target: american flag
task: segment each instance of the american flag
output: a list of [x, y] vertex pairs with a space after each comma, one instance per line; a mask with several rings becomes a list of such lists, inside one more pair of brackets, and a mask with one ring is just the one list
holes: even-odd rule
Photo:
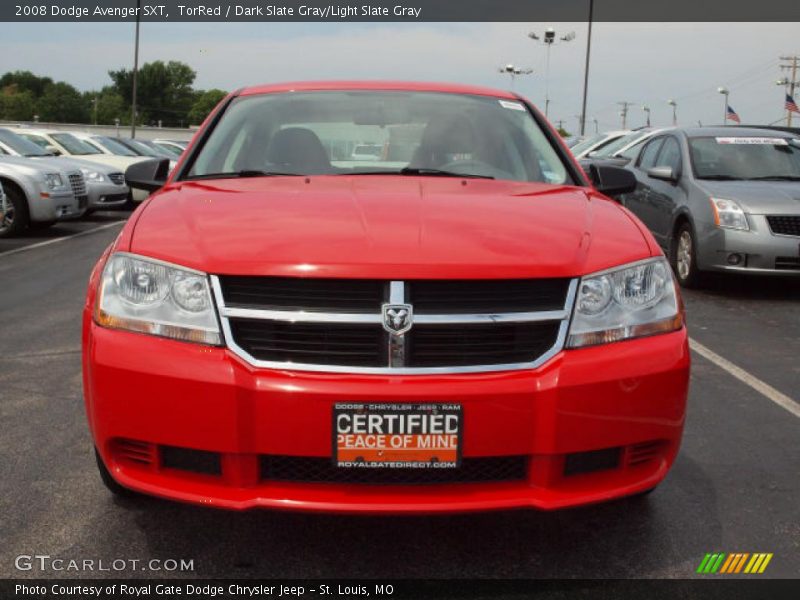
[[731, 106], [728, 106], [727, 110], [727, 114], [726, 116], [727, 120], [730, 120], [740, 124], [741, 122], [739, 115], [737, 114]]
[[785, 107], [786, 110], [792, 112], [800, 113], [800, 109], [791, 95], [787, 94], [786, 96]]

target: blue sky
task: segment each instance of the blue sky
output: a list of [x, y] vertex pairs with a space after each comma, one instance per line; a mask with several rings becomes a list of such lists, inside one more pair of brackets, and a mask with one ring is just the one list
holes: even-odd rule
[[[559, 33], [576, 32], [576, 40], [552, 48], [549, 84], [551, 103], [550, 116], [574, 130], [580, 108], [586, 33], [586, 23], [366, 23], [143, 23], [141, 31], [141, 61], [177, 59], [188, 63], [198, 72], [197, 87], [230, 89], [255, 83], [286, 80], [344, 78], [389, 78], [454, 81], [508, 88], [511, 82], [496, 69], [508, 63], [534, 68], [534, 75], [518, 79], [515, 88], [543, 107], [545, 83], [545, 48], [527, 38], [527, 32], [553, 25]], [[620, 127], [618, 100], [633, 102], [628, 121], [630, 127], [644, 124], [643, 103], [651, 107], [653, 124], [670, 124], [672, 111], [665, 100], [676, 98], [680, 124], [713, 124], [721, 121], [723, 99], [715, 90], [723, 84], [731, 89], [730, 102], [745, 122], [772, 122], [782, 117], [783, 90], [773, 82], [781, 76], [778, 66], [779, 55], [800, 52], [797, 24], [751, 23], [669, 24], [647, 23], [599, 23], [594, 28], [589, 116], [597, 119], [601, 128]], [[98, 88], [109, 83], [106, 71], [132, 65], [134, 27], [132, 23], [1, 23], [0, 28], [0, 71], [25, 69], [71, 83], [82, 90]]]

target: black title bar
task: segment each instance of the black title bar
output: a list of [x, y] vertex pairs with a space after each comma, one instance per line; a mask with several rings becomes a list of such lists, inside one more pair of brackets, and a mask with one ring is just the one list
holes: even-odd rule
[[146, 22], [290, 22], [294, 21], [341, 22], [542, 22], [554, 21], [587, 22], [592, 3], [592, 20], [602, 22], [777, 22], [800, 21], [800, 2], [794, 0], [387, 0], [326, 1], [322, 0], [140, 0], [17, 0], [1, 0], [0, 5], [0, 21], [7, 22], [106, 22], [135, 21], [137, 17]]

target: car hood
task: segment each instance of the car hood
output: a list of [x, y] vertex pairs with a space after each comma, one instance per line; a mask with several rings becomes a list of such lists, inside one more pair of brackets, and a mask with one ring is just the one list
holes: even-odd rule
[[616, 204], [584, 188], [484, 180], [388, 176], [277, 177], [176, 183], [154, 195], [138, 216], [130, 241], [130, 251], [209, 272], [221, 274], [386, 278], [494, 278], [575, 276], [651, 256], [650, 244], [633, 218]]
[[751, 214], [800, 214], [800, 183], [796, 182], [766, 181], [698, 181], [699, 186], [711, 196], [732, 200], [736, 202], [747, 212]]
[[4, 171], [14, 172], [43, 178], [45, 173], [52, 172], [65, 173], [74, 169], [67, 164], [56, 164], [44, 163], [36, 159], [6, 155], [0, 157], [0, 168]]
[[62, 157], [71, 160], [79, 160], [88, 162], [93, 164], [104, 165], [112, 168], [116, 171], [124, 172], [130, 165], [150, 159], [147, 157], [131, 157], [101, 154], [93, 154], [89, 155], [73, 155]]
[[117, 168], [96, 162], [72, 157], [30, 157], [39, 163], [51, 166], [73, 169], [89, 169], [106, 175], [114, 173], [124, 172], [124, 169]]

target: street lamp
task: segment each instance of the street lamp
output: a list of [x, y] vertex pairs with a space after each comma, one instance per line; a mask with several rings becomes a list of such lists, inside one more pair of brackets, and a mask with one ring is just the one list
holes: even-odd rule
[[667, 101], [668, 105], [672, 106], [673, 118], [672, 120], [673, 126], [677, 126], [677, 102], [673, 99], [671, 99]]
[[723, 126], [727, 125], [727, 120], [729, 104], [729, 97], [730, 91], [725, 87], [719, 87], [717, 92], [721, 94], [725, 97], [724, 107], [723, 120], [722, 124]]
[[529, 75], [533, 73], [533, 69], [527, 68], [521, 68], [517, 67], [512, 64], [507, 64], [507, 65], [498, 69], [500, 73], [509, 75], [511, 79], [511, 87], [513, 90], [516, 77], [522, 75]]
[[595, 134], [599, 132], [599, 126], [598, 119], [596, 118], [592, 118], [592, 121], [594, 125], [595, 130]]
[[[548, 27], [543, 36], [543, 40], [536, 32], [529, 32], [528, 37], [535, 41], [540, 41], [546, 45], [546, 60], [545, 83], [545, 116], [547, 119], [549, 112], [549, 82], [550, 60], [550, 51], [553, 44], [556, 43], [556, 32], [552, 27]], [[576, 36], [574, 32], [571, 32], [557, 39], [562, 42], [568, 42], [574, 40]]]
[[642, 110], [646, 113], [647, 117], [646, 118], [646, 127], [650, 127], [651, 125], [651, 118], [650, 120], [651, 108], [646, 105], [642, 105]]

